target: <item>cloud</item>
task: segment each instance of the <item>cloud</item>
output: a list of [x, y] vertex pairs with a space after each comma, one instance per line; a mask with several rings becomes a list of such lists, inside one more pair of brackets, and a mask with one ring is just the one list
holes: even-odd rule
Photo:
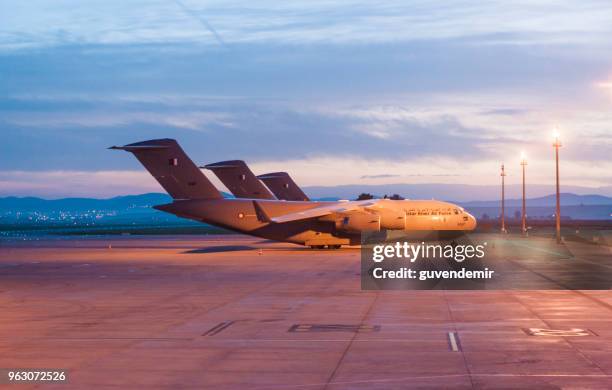
[[134, 124], [162, 126], [167, 126], [173, 128], [197, 130], [203, 130], [211, 124], [228, 128], [232, 128], [231, 116], [222, 112], [200, 112], [196, 111], [186, 112], [162, 113], [142, 111], [120, 112], [101, 112], [97, 110], [93, 112], [55, 112], [39, 116], [34, 116], [27, 112], [20, 114], [13, 114], [8, 119], [8, 123], [21, 127], [39, 128], [43, 127], [48, 129], [86, 128], [124, 127]]
[[400, 177], [400, 175], [394, 174], [376, 174], [374, 175], [363, 175], [359, 178], [364, 179], [380, 179], [391, 178]]
[[[427, 158], [411, 161], [390, 161], [382, 159], [365, 159], [357, 157], [332, 157], [328, 156], [303, 159], [270, 159], [263, 161], [246, 161], [255, 174], [283, 170], [289, 172], [297, 183], [303, 187], [315, 186], [402, 184], [422, 185], [438, 183], [459, 185], [488, 185], [499, 188], [498, 162], [490, 160], [469, 161], [459, 164], [450, 158]], [[0, 195], [57, 197], [76, 196], [103, 197], [150, 192], [163, 192], [162, 188], [144, 168], [128, 152], [105, 151], [111, 162], [134, 162], [134, 170], [42, 170], [38, 171], [10, 170], [0, 171]], [[562, 187], [567, 191], [577, 186], [592, 187], [592, 193], [608, 193], [612, 187], [609, 173], [612, 169], [612, 162], [607, 162], [594, 166], [573, 161], [563, 161]], [[528, 196], [534, 196], [529, 192], [540, 185], [554, 186], [554, 160], [534, 157], [528, 167], [529, 183]], [[521, 181], [519, 161], [506, 164], [506, 184], [519, 186]], [[197, 162], [210, 162], [203, 153], [187, 145], [183, 145], [191, 157]], [[210, 172], [204, 171], [205, 175], [221, 190], [226, 190]], [[473, 194], [465, 199], [478, 199], [478, 194]]]
[[480, 112], [481, 115], [506, 116], [511, 116], [522, 115], [530, 112], [531, 111], [527, 109], [513, 108], [495, 108], [497, 109], [492, 109]]
[[401, 178], [406, 179], [413, 178], [446, 178], [467, 176], [468, 175], [459, 174], [437, 173], [428, 173], [422, 174], [419, 173], [415, 174], [386, 174], [364, 175], [360, 176], [360, 179], [378, 179]]
[[[546, 121], [551, 112], [531, 110], [516, 120], [511, 116], [502, 122], [481, 115], [483, 104], [479, 102], [456, 106], [454, 102], [425, 101], [422, 106], [315, 104], [302, 105], [271, 100], [227, 99], [210, 97], [150, 95], [83, 99], [76, 97], [24, 97], [7, 99], [6, 108], [0, 124], [9, 137], [4, 139], [5, 158], [0, 161], [0, 169], [10, 170], [37, 169], [75, 170], [139, 169], [139, 164], [126, 156], [117, 156], [105, 150], [109, 145], [129, 143], [146, 139], [170, 137], [178, 139], [200, 164], [233, 158], [244, 159], [250, 162], [275, 161], [332, 157], [336, 158], [409, 162], [437, 159], [449, 159], [458, 164], [495, 160], [509, 162], [522, 149], [526, 149], [529, 156], [547, 158], [550, 154]], [[602, 165], [608, 161], [612, 137], [607, 130], [612, 123], [612, 118], [604, 114], [573, 111], [571, 121], [561, 128], [565, 145], [562, 151], [565, 164], [569, 161]], [[402, 173], [402, 177], [454, 175], [427, 167], [417, 173]], [[349, 166], [355, 178], [366, 175]], [[492, 96], [481, 99], [495, 106]]]
[[[108, 162], [107, 146], [153, 138], [176, 137], [184, 146], [207, 158], [201, 163], [232, 158], [238, 158], [257, 161], [333, 156], [385, 159], [391, 161], [408, 161], [423, 158], [452, 156], [456, 160], [472, 160], [488, 156], [491, 152], [482, 145], [484, 129], [466, 127], [454, 117], [442, 116], [422, 120], [415, 117], [396, 117], [352, 115], [350, 110], [344, 109], [337, 112], [280, 105], [252, 104], [241, 103], [234, 105], [224, 102], [215, 104], [207, 103], [200, 108], [187, 111], [170, 107], [154, 111], [123, 111], [118, 108], [75, 111], [29, 112], [6, 113], [0, 124], [12, 133], [5, 143], [13, 152], [0, 163], [0, 169], [71, 169], [76, 166], [92, 169], [101, 169], [104, 161], [117, 168], [117, 163]], [[38, 148], [45, 148], [44, 154], [35, 153]], [[384, 132], [387, 137], [379, 137], [376, 132]], [[17, 156], [29, 155], [27, 161]]]
[[[534, 4], [459, 1], [452, 4], [389, 2], [380, 3], [338, 2], [243, 3], [181, 1], [192, 13], [187, 13], [172, 2], [82, 2], [35, 0], [10, 4], [11, 10], [0, 10], [0, 122], [4, 146], [0, 169], [7, 171], [137, 171], [142, 168], [131, 156], [107, 152], [107, 146], [160, 137], [176, 137], [199, 164], [236, 157], [277, 168], [289, 164], [313, 185], [319, 180], [416, 180], [464, 181], [472, 174], [497, 180], [497, 167], [502, 160], [511, 167], [519, 149], [526, 149], [530, 157], [530, 177], [546, 180], [551, 176], [549, 130], [558, 125], [563, 131], [562, 173], [572, 180], [600, 184], [606, 180], [611, 142], [610, 90], [604, 88], [612, 70], [611, 5], [605, 2]], [[327, 173], [328, 179], [300, 170], [304, 166]], [[401, 177], [373, 178], [382, 173]], [[232, 49], [220, 48], [220, 39]]]
[[[336, 44], [400, 42], [433, 39], [455, 39], [479, 36], [488, 37], [483, 44], [600, 43], [612, 32], [609, 19], [612, 9], [609, 3], [594, 0], [578, 2], [568, 0], [557, 2], [553, 6], [534, 2], [510, 3], [501, 0], [485, 2], [459, 1], [448, 3], [390, 0], [383, 2], [367, 2], [357, 1], [327, 2], [297, 1], [280, 4], [272, 0], [256, 2], [237, 1], [229, 4], [217, 1], [202, 3], [184, 0], [179, 8], [175, 2], [121, 1], [87, 2], [72, 0], [55, 1], [45, 0], [33, 0], [13, 4], [5, 3], [0, 10], [0, 24], [3, 28], [0, 38], [0, 47], [6, 50], [73, 44], [201, 43], [206, 45], [256, 43], [293, 44], [331, 43]], [[202, 35], [202, 26], [212, 34]]]

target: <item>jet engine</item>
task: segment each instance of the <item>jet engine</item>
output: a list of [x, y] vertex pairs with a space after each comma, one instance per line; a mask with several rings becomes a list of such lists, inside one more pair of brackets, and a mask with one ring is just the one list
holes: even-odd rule
[[353, 212], [345, 215], [340, 219], [336, 221], [336, 229], [351, 232], [374, 231], [381, 231], [381, 219], [379, 215], [377, 215], [365, 212]]

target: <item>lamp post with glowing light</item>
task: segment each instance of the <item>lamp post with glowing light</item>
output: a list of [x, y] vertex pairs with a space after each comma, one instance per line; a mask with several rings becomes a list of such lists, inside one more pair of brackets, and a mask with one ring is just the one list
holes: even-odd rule
[[556, 237], [557, 243], [561, 243], [560, 222], [560, 199], [559, 166], [559, 149], [562, 145], [560, 141], [560, 136], [557, 130], [555, 128], [554, 135], [554, 141], [553, 146], [555, 149], [556, 171], [556, 210], [555, 214], [556, 220]]
[[522, 152], [521, 155], [521, 161], [520, 163], [522, 167], [522, 234], [525, 236], [527, 232], [526, 223], [526, 209], [525, 186], [525, 168], [527, 164], [526, 156], [524, 152]]
[[502, 163], [501, 168], [501, 174], [500, 172], [502, 188], [501, 189], [501, 232], [504, 233], [506, 232], [505, 225], [505, 178], [506, 174], [505, 173], [504, 166]]

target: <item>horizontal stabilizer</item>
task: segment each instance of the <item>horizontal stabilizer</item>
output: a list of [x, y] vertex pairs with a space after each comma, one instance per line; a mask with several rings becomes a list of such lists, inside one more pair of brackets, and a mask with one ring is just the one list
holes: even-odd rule
[[116, 150], [121, 150], [133, 152], [133, 151], [148, 150], [155, 150], [166, 149], [170, 146], [164, 145], [128, 145], [124, 146], [112, 146], [107, 149]]

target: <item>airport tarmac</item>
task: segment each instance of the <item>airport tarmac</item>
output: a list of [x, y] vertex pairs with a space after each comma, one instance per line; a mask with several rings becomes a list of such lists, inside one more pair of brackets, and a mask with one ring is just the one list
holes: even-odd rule
[[[0, 368], [59, 368], [69, 370], [69, 385], [0, 385], [9, 388], [154, 388], [277, 389], [530, 388], [612, 388], [612, 292], [606, 291], [360, 291], [360, 250], [315, 250], [238, 235], [212, 236], [111, 237], [0, 241]], [[612, 265], [610, 246], [573, 241], [566, 244], [578, 257]]]

